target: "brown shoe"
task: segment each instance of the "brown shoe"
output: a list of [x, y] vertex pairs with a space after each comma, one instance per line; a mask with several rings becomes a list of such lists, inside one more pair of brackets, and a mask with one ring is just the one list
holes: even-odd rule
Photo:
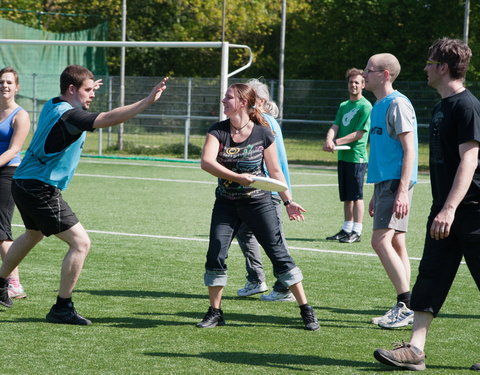
[[384, 364], [409, 370], [426, 370], [425, 361], [425, 354], [418, 348], [408, 343], [402, 342], [401, 344], [397, 344], [393, 350], [389, 350], [379, 349], [375, 350], [374, 355], [375, 359]]

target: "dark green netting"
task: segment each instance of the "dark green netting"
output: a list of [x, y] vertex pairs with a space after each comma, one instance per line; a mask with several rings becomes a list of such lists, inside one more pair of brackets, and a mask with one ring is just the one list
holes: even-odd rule
[[[96, 75], [107, 75], [106, 48], [77, 46], [29, 45], [0, 44], [0, 67], [11, 66], [19, 73], [21, 88], [20, 94], [25, 97], [33, 97], [34, 90], [38, 100], [47, 100], [59, 94], [59, 75], [67, 65], [78, 64], [87, 67]], [[0, 39], [47, 40], [67, 40], [100, 41], [106, 40], [107, 34], [107, 23], [102, 23], [91, 29], [65, 33], [53, 33], [32, 28], [0, 18]], [[37, 75], [35, 79], [31, 78]]]

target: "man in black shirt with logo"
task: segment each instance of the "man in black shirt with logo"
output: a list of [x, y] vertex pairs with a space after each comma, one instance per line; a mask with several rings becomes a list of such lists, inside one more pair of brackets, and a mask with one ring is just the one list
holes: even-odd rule
[[[427, 74], [429, 86], [435, 88], [441, 97], [441, 101], [434, 107], [430, 128], [430, 175], [433, 200], [428, 220], [424, 251], [415, 285], [412, 291], [411, 308], [415, 315], [412, 335], [409, 343], [405, 343], [391, 350], [378, 349], [373, 353], [376, 359], [384, 364], [411, 370], [425, 370], [425, 357], [424, 348], [429, 327], [433, 319], [437, 315], [445, 300], [463, 256], [479, 290], [480, 288], [480, 178], [479, 155], [480, 133], [480, 103], [472, 93], [464, 87], [464, 80], [472, 54], [470, 49], [463, 41], [447, 38], [443, 38], [434, 42], [429, 49], [425, 70]], [[480, 371], [480, 364], [474, 364], [471, 369]]]

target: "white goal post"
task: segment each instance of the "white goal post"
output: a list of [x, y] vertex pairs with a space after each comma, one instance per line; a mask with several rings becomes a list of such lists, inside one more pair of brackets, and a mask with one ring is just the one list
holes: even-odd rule
[[[153, 42], [149, 41], [145, 42], [121, 41], [79, 41], [57, 40], [33, 40], [11, 39], [0, 39], [0, 44], [35, 45], [80, 46], [95, 47], [133, 47], [156, 48], [221, 48], [221, 70], [220, 93], [220, 99], [222, 98], [228, 86], [228, 78], [246, 69], [251, 66], [253, 60], [252, 51], [248, 45], [231, 44], [228, 42], [164, 42]], [[247, 63], [233, 72], [228, 73], [229, 57], [229, 48], [242, 48], [247, 50], [249, 54], [249, 59]], [[225, 119], [222, 108], [220, 103], [219, 118], [221, 120]]]

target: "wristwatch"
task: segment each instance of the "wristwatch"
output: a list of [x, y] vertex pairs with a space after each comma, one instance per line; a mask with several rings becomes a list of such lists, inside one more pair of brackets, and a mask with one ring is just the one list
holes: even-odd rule
[[292, 202], [293, 204], [293, 199], [288, 199], [290, 200], [284, 201], [283, 205], [284, 203], [284, 206], [287, 206], [291, 204]]

